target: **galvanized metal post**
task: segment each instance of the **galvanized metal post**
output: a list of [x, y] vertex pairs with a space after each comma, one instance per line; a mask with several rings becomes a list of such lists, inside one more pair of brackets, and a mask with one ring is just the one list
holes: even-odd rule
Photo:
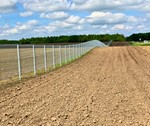
[[46, 72], [47, 68], [47, 61], [46, 52], [46, 48], [44, 44], [44, 67]]
[[79, 48], [79, 44], [77, 44], [77, 47], [78, 57], [79, 59], [80, 55], [79, 52], [80, 54]]
[[62, 57], [61, 50], [61, 46], [59, 46], [59, 56], [60, 62], [60, 66], [62, 66]]
[[82, 43], [82, 54], [84, 54], [84, 43]]
[[69, 44], [69, 59], [71, 63], [71, 49]]
[[20, 56], [20, 49], [18, 44], [17, 46], [17, 51], [18, 63], [18, 72], [19, 80], [21, 80], [21, 69]]
[[86, 44], [85, 42], [83, 47], [84, 49], [84, 53], [86, 53], [86, 49], [85, 44]]
[[83, 42], [82, 45], [82, 56], [84, 52], [83, 51]]
[[77, 48], [78, 48], [76, 43], [76, 58], [78, 57], [78, 49]]
[[56, 67], [55, 62], [55, 49], [54, 44], [52, 48], [53, 50], [53, 68], [55, 68]]
[[73, 59], [75, 59], [75, 45], [73, 45]]
[[80, 58], [81, 56], [81, 44], [79, 44], [80, 54]]
[[67, 63], [67, 49], [65, 45], [65, 63]]
[[34, 75], [36, 75], [36, 65], [35, 52], [35, 46], [33, 44], [33, 65], [34, 71]]

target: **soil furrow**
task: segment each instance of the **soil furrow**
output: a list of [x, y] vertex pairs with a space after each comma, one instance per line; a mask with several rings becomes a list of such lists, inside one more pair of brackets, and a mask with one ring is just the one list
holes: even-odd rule
[[88, 54], [80, 59], [66, 66], [41, 76], [27, 80], [27, 81], [15, 86], [10, 87], [0, 90], [0, 125], [3, 126], [30, 126], [99, 126], [126, 126], [130, 125], [137, 126], [150, 126], [150, 69], [150, 58], [148, 54], [148, 47], [135, 47], [125, 46], [123, 47], [116, 47], [96, 48]]

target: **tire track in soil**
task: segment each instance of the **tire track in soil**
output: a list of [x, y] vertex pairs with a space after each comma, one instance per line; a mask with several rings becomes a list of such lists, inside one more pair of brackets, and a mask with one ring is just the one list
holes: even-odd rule
[[150, 59], [146, 53], [148, 53], [142, 49], [144, 48], [134, 47], [109, 47], [107, 48], [97, 48], [91, 51], [90, 53], [79, 60], [72, 63], [55, 71], [49, 73], [42, 76], [31, 79], [22, 84], [12, 87], [0, 91], [0, 125], [5, 126], [10, 125], [29, 126], [27, 125], [36, 126], [118, 126], [116, 125], [123, 126], [127, 125], [140, 126], [138, 125], [149, 126], [150, 124], [150, 84], [149, 86], [150, 78], [149, 79], [150, 72], [148, 71]]
[[[150, 64], [149, 66], [150, 57], [147, 57], [147, 56], [144, 51], [145, 50], [143, 50], [139, 48], [136, 48], [132, 49], [132, 52], [135, 58], [136, 59], [140, 62], [136, 65], [133, 65], [136, 67], [134, 68], [131, 67], [130, 70], [131, 72], [132, 70], [131, 75], [137, 82], [137, 87], [141, 93], [143, 93], [145, 100], [146, 101], [149, 103], [150, 103], [150, 84], [149, 86], [150, 80], [149, 82], [150, 74]], [[130, 64], [132, 64], [131, 61]]]

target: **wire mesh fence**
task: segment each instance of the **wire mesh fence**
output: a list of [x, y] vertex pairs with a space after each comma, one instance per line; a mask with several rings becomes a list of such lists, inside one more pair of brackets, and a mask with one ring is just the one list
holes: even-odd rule
[[78, 44], [66, 45], [0, 45], [0, 81], [4, 80], [19, 79], [19, 80], [26, 77], [33, 76], [37, 74], [42, 72], [51, 70], [61, 66], [70, 62], [80, 57], [89, 51], [97, 46], [106, 46], [106, 45], [96, 40], [95, 40], [87, 42]]

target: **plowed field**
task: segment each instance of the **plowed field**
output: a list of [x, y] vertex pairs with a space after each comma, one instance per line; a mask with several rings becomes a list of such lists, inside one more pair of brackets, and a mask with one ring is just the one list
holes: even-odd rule
[[88, 54], [82, 58], [66, 66], [44, 75], [28, 80], [17, 85], [0, 90], [0, 126], [130, 126], [150, 126], [150, 47], [134, 47], [127, 46], [123, 47], [117, 47], [97, 48], [93, 50]]

